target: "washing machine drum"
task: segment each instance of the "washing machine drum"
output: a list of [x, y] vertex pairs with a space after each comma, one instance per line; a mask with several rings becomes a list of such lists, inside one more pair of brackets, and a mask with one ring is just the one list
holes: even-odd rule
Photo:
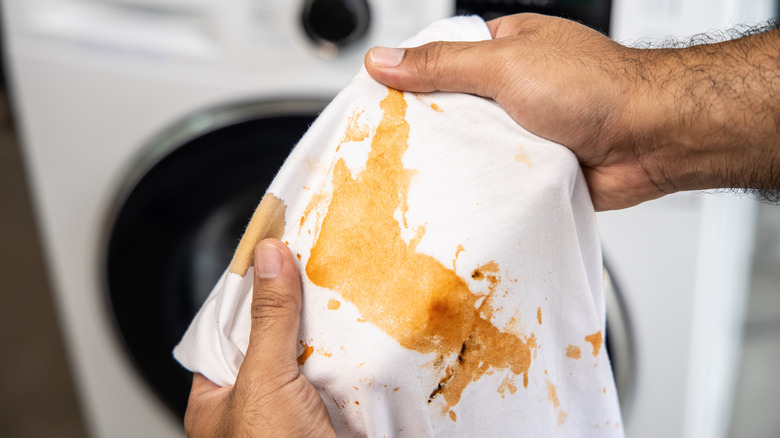
[[[192, 376], [174, 360], [171, 353], [228, 263], [257, 204], [291, 149], [324, 106], [322, 102], [286, 102], [282, 104], [247, 105], [198, 115], [171, 129], [152, 144], [131, 171], [112, 216], [106, 256], [107, 289], [113, 317], [130, 357], [147, 382], [170, 408], [183, 420]], [[624, 307], [612, 282], [606, 277], [608, 316], [606, 342], [613, 364], [624, 413], [633, 379], [633, 347]]]
[[186, 120], [154, 141], [131, 170], [111, 214], [111, 228], [108, 234], [105, 273], [111, 313], [131, 359], [148, 383], [174, 412], [183, 418], [192, 376], [172, 358], [172, 350], [229, 262], [246, 225], [263, 194], [290, 151], [323, 107], [323, 102], [286, 102], [244, 105], [201, 114]]

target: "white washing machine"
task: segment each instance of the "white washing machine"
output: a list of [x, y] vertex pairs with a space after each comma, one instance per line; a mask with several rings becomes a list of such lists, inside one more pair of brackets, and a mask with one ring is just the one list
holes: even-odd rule
[[[705, 30], [770, 12], [762, 2], [685, 0], [679, 1], [587, 0], [580, 2], [532, 1], [502, 2], [489, 1], [339, 0], [5, 0], [3, 10], [12, 93], [59, 313], [89, 431], [95, 437], [182, 436], [181, 420], [190, 378], [171, 360], [170, 351], [227, 261], [255, 204], [289, 150], [321, 108], [355, 73], [366, 49], [376, 44], [393, 45], [433, 20], [460, 12], [477, 12], [489, 17], [524, 10], [566, 12], [564, 3], [582, 19], [624, 41]], [[607, 261], [624, 300], [610, 299], [608, 335], [630, 436], [714, 436], [708, 428], [727, 404], [734, 332], [749, 251], [741, 234], [723, 232], [736, 225], [752, 231], [751, 201], [684, 193], [625, 211], [599, 215]], [[712, 358], [723, 358], [721, 367], [705, 361]]]
[[[680, 193], [625, 210], [600, 213], [598, 217], [605, 259], [625, 303], [631, 327], [635, 368], [631, 380], [632, 394], [623, 407], [628, 437], [632, 438], [657, 437], [715, 438], [727, 436], [731, 413], [736, 374], [739, 358], [755, 228], [756, 200], [715, 192], [711, 193]], [[642, 47], [657, 45], [670, 36], [680, 40], [706, 31], [721, 39], [717, 31], [743, 24], [755, 25], [777, 16], [777, 2], [773, 0], [620, 0], [613, 3], [611, 37], [617, 41]]]
[[[237, 238], [246, 219], [236, 219], [237, 211], [251, 211], [288, 152], [320, 109], [352, 78], [368, 48], [376, 44], [394, 45], [433, 20], [453, 14], [452, 2], [403, 0], [363, 1], [189, 0], [11, 0], [2, 2], [12, 92], [56, 300], [88, 429], [96, 437], [183, 436], [181, 420], [189, 377], [171, 360], [171, 349], [198, 304], [193, 301], [214, 281], [209, 258], [216, 257], [223, 266]], [[166, 296], [155, 295], [162, 287], [170, 291]]]

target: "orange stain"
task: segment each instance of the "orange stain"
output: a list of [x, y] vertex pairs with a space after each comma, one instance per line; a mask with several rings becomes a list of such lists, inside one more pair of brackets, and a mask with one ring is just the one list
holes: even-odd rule
[[566, 350], [566, 356], [573, 359], [579, 359], [581, 356], [581, 351], [579, 347], [574, 345], [569, 345]]
[[[526, 381], [531, 359], [529, 342], [513, 334], [501, 332], [490, 323], [491, 307], [487, 298], [477, 307], [478, 297], [470, 291], [465, 281], [433, 257], [417, 252], [414, 246], [405, 242], [401, 235], [401, 226], [393, 215], [398, 210], [405, 211], [407, 196], [414, 171], [404, 168], [402, 158], [408, 147], [409, 125], [405, 119], [407, 105], [401, 92], [389, 88], [387, 97], [379, 104], [384, 113], [373, 138], [365, 169], [354, 176], [342, 158], [335, 164], [332, 178], [333, 194], [305, 269], [307, 277], [315, 284], [341, 293], [343, 298], [355, 304], [364, 319], [373, 323], [405, 348], [423, 353], [436, 352], [450, 361], [440, 381], [430, 394], [429, 401], [441, 395], [448, 406], [456, 406], [466, 385], [477, 380], [491, 369], [508, 369], [516, 375], [523, 374]], [[478, 269], [472, 277], [478, 281], [486, 277], [492, 294], [498, 284], [498, 264], [491, 262]]]
[[521, 163], [526, 165], [528, 169], [534, 168], [533, 167], [533, 163], [530, 158], [525, 152], [523, 147], [521, 146], [520, 145], [519, 151], [515, 156], [514, 158], [516, 162]]
[[[415, 230], [415, 234], [411, 240], [410, 239], [409, 245], [410, 249], [414, 250], [417, 246], [421, 240], [425, 233], [426, 229], [424, 225], [419, 225]], [[406, 227], [406, 219], [404, 215], [404, 223]]]
[[324, 194], [320, 193], [315, 193], [309, 201], [300, 219], [299, 226], [299, 234], [302, 229], [304, 224], [308, 220], [310, 215], [317, 207], [325, 202], [328, 198]]
[[333, 299], [331, 299], [328, 301], [327, 308], [330, 310], [336, 310], [340, 308], [341, 303], [337, 300]]
[[302, 353], [298, 356], [297, 361], [297, 362], [299, 366], [303, 366], [309, 357], [313, 354], [314, 348], [310, 346], [302, 342], [304, 341], [299, 341], [302, 347]]
[[585, 336], [585, 341], [591, 343], [593, 347], [593, 357], [598, 356], [601, 347], [603, 342], [601, 331], [599, 331], [591, 335]]
[[456, 422], [457, 420], [457, 416], [455, 412], [451, 410], [449, 412], [449, 416], [453, 422]]
[[516, 394], [517, 388], [513, 380], [510, 376], [506, 376], [500, 385], [497, 392], [501, 394], [502, 398], [506, 397], [505, 396], [505, 392], [507, 391], [511, 394]]
[[548, 395], [548, 399], [552, 404], [555, 409], [558, 409], [560, 405], [559, 400], [557, 394], [557, 390], [553, 383], [548, 379], [547, 382]]
[[472, 274], [472, 278], [476, 280], [480, 280], [487, 277], [492, 287], [497, 286], [499, 278], [500, 269], [498, 265], [495, 261], [491, 261], [482, 266], [478, 267]]
[[547, 378], [548, 392], [548, 399], [551, 403], [556, 411], [558, 411], [558, 420], [557, 425], [560, 426], [564, 423], [569, 414], [560, 409], [560, 403], [558, 397], [556, 388], [552, 382]]
[[507, 324], [507, 327], [511, 327], [514, 331], [519, 326], [520, 322], [517, 316], [512, 316]]
[[359, 122], [359, 118], [363, 111], [358, 112], [354, 111], [352, 115], [348, 120], [346, 130], [336, 149], [337, 153], [344, 143], [363, 140], [369, 136], [369, 129], [367, 125]]
[[538, 307], [537, 312], [537, 320], [540, 326], [541, 324], [542, 326], [542, 312], [541, 307]]
[[532, 333], [529, 337], [526, 338], [526, 343], [530, 350], [531, 349], [535, 349], [538, 347], [536, 338], [535, 334]]
[[457, 267], [456, 266], [456, 263], [460, 253], [464, 251], [464, 246], [463, 248], [462, 244], [459, 244], [456, 249], [456, 252], [453, 261], [453, 268]]
[[430, 105], [431, 109], [435, 110], [437, 112], [444, 112], [444, 111], [439, 105], [435, 103], [431, 103]]
[[347, 127], [343, 137], [341, 143], [356, 141], [361, 141], [365, 139], [369, 136], [369, 129], [368, 125], [359, 122], [360, 117], [364, 111], [359, 112], [355, 111], [348, 121]]

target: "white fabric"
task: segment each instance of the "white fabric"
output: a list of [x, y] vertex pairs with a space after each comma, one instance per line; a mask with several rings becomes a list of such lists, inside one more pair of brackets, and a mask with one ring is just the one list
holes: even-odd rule
[[[350, 84], [335, 98], [301, 140], [267, 190], [286, 203], [284, 240], [299, 258], [305, 297], [299, 342], [312, 350], [301, 369], [323, 397], [339, 436], [623, 436], [622, 425], [609, 359], [598, 337], [604, 332], [605, 316], [600, 248], [592, 202], [575, 156], [568, 149], [528, 133], [492, 101], [469, 95], [449, 93], [403, 94], [409, 146], [401, 155], [409, 185], [380, 184], [368, 188], [369, 158], [392, 160], [393, 150], [378, 155], [377, 132], [397, 129], [385, 117], [399, 108], [383, 110], [379, 104], [393, 93], [370, 78], [363, 68]], [[248, 344], [252, 269], [244, 277], [228, 272], [222, 277], [173, 354], [183, 365], [220, 385], [232, 385]], [[398, 190], [393, 222], [405, 245], [360, 247], [321, 259], [331, 264], [338, 287], [326, 288], [311, 280], [313, 249], [324, 236], [326, 217], [338, 208], [333, 200], [341, 198], [349, 180], [357, 190]], [[438, 21], [404, 44], [409, 47], [436, 40], [481, 40], [491, 38], [485, 23], [474, 16]], [[406, 261], [416, 264], [411, 279], [427, 286], [445, 278], [467, 285], [469, 293], [450, 303], [446, 293], [428, 297], [425, 290], [403, 299], [410, 275]], [[384, 261], [374, 265], [386, 280], [355, 295], [356, 284], [343, 281], [353, 265], [367, 259]], [[477, 314], [468, 327], [435, 328], [435, 309]], [[399, 238], [385, 235], [372, 214], [384, 211], [378, 203], [355, 227], [380, 242]], [[389, 300], [360, 301], [379, 290], [397, 291], [399, 295]], [[407, 252], [405, 261], [394, 260], [390, 246]], [[428, 338], [408, 328], [434, 330]], [[500, 365], [494, 357], [511, 355], [507, 365]], [[455, 349], [444, 344], [456, 341]], [[524, 345], [518, 349], [500, 347]]]

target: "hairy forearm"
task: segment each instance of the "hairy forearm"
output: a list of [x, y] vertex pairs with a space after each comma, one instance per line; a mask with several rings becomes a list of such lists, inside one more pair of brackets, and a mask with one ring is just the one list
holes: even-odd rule
[[642, 157], [642, 165], [658, 189], [665, 193], [681, 190], [716, 188], [738, 188], [755, 189], [772, 199], [775, 191], [780, 190], [780, 30], [774, 29], [734, 40], [679, 49], [638, 49], [633, 52], [634, 63], [641, 66], [637, 81], [637, 106], [629, 111], [633, 146]]

